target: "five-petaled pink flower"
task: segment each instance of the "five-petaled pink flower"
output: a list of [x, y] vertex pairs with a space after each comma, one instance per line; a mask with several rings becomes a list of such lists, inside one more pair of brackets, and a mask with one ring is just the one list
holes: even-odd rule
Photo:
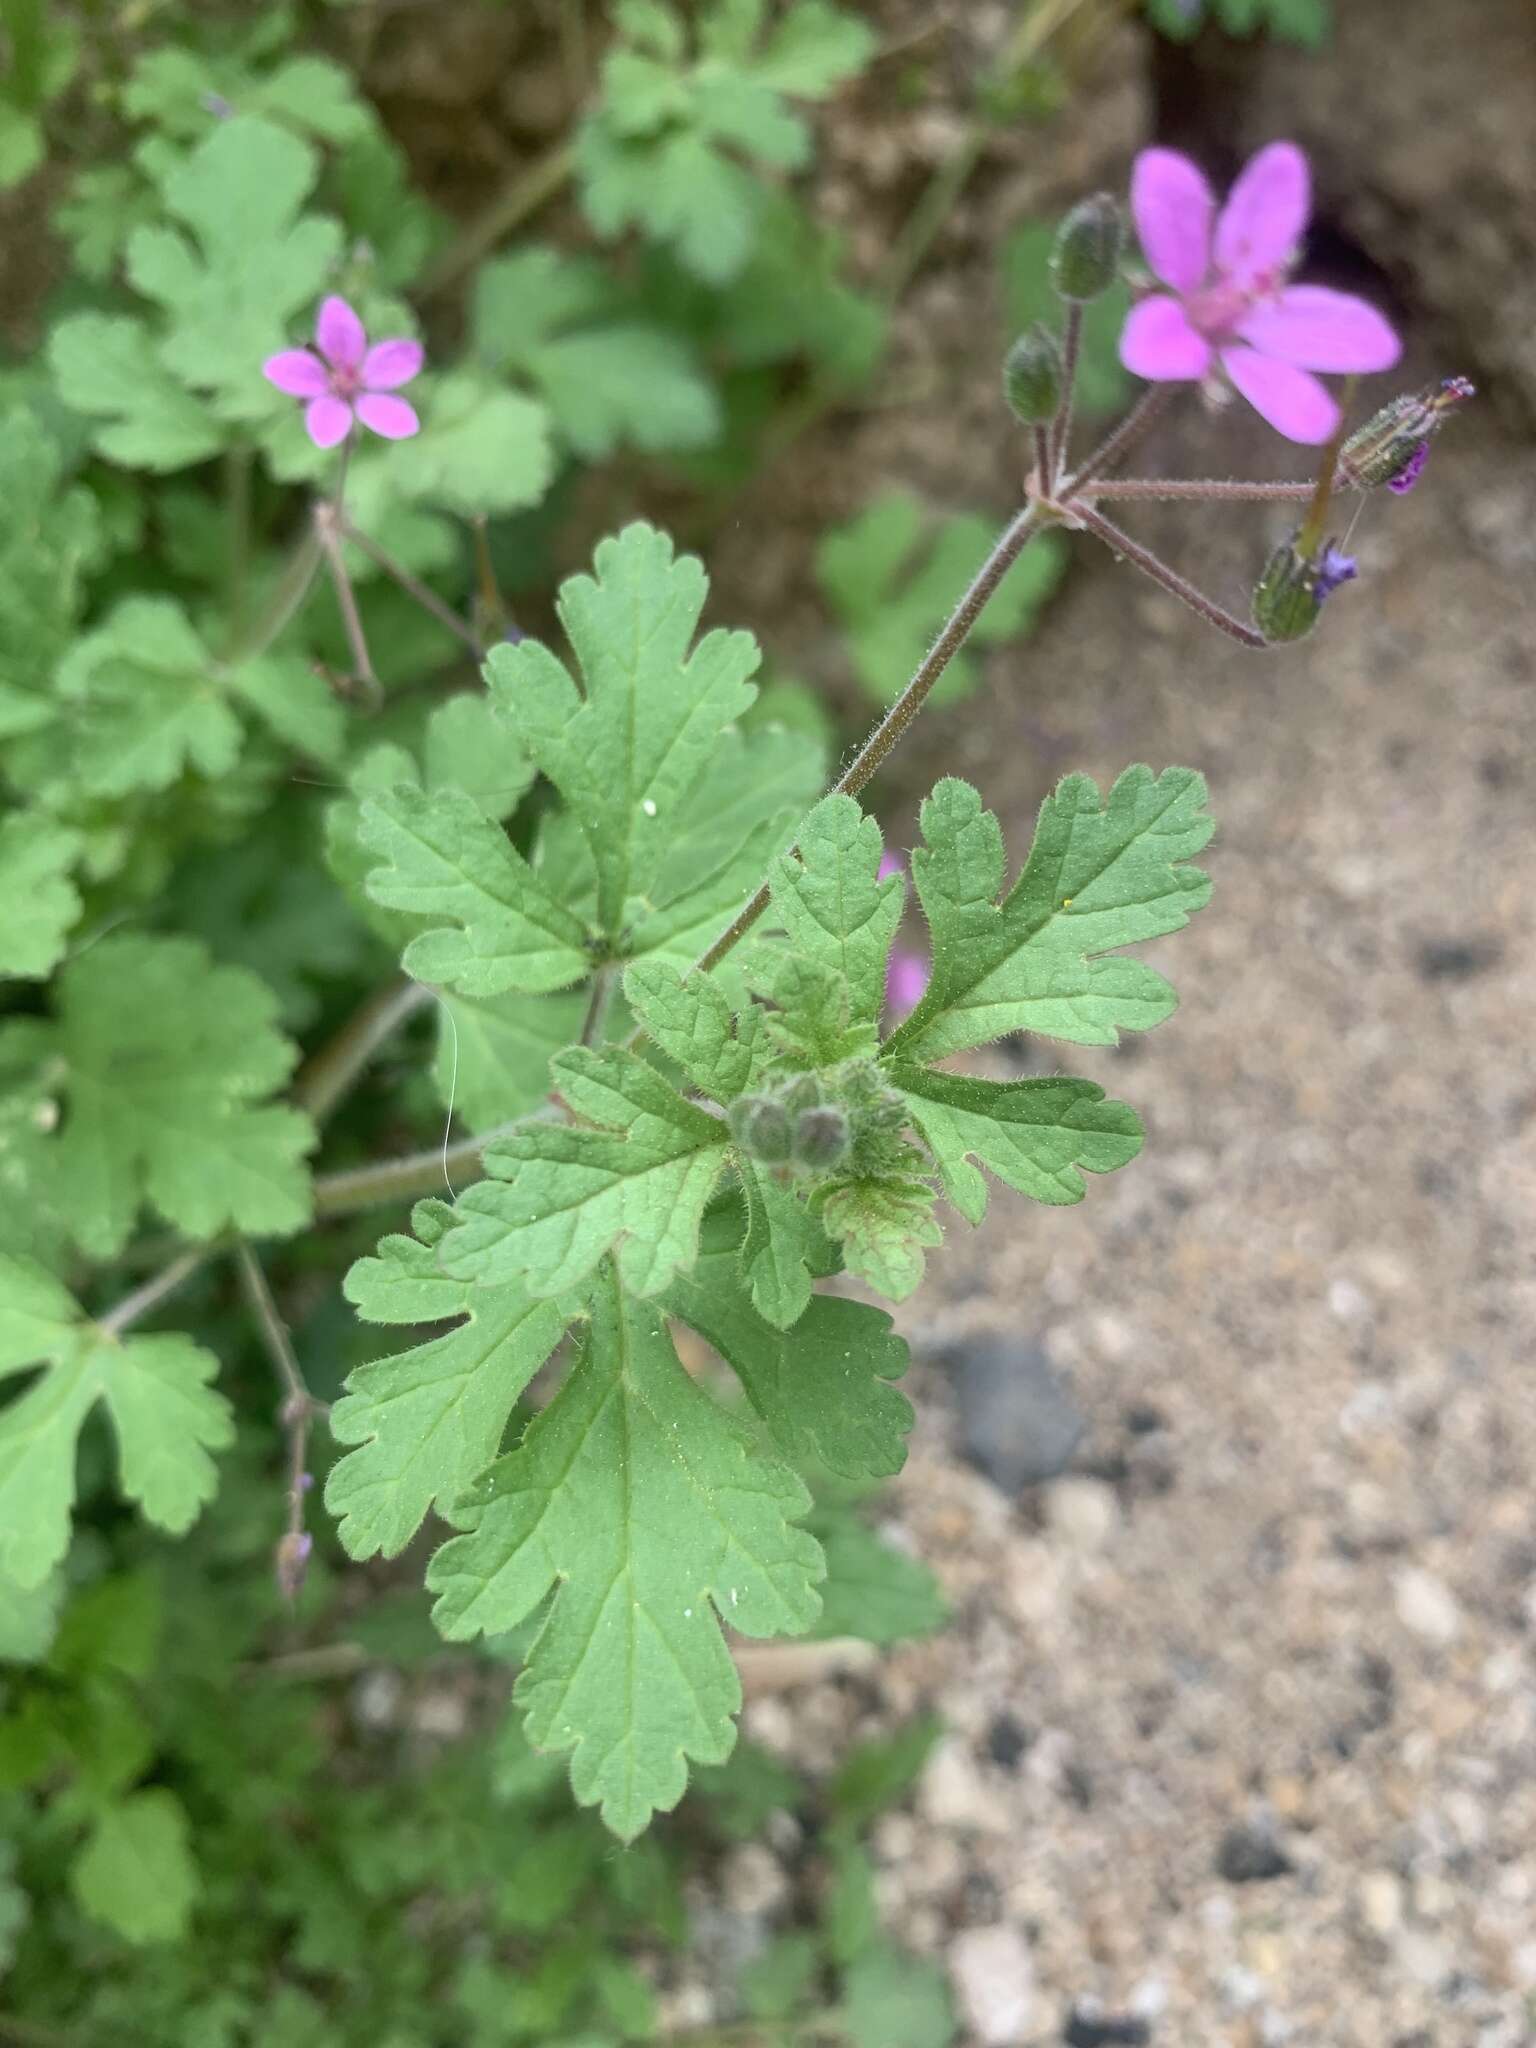
[[418, 376], [423, 364], [422, 346], [412, 339], [389, 339], [370, 346], [358, 313], [338, 295], [323, 300], [316, 323], [317, 354], [305, 349], [284, 350], [266, 360], [262, 372], [279, 390], [306, 401], [305, 424], [311, 440], [322, 449], [341, 443], [352, 430], [354, 417], [386, 439], [404, 439], [419, 432], [420, 421], [412, 405], [391, 393]]
[[1334, 398], [1311, 372], [1373, 372], [1390, 368], [1400, 356], [1400, 340], [1386, 319], [1365, 301], [1329, 288], [1286, 283], [1311, 208], [1307, 157], [1291, 142], [1276, 142], [1261, 150], [1244, 167], [1219, 214], [1209, 186], [1194, 162], [1171, 150], [1153, 147], [1139, 154], [1132, 172], [1131, 208], [1146, 262], [1167, 289], [1135, 304], [1120, 338], [1121, 360], [1134, 374], [1152, 381], [1202, 380], [1217, 367], [1268, 423], [1292, 441], [1320, 445], [1334, 433], [1340, 414]]

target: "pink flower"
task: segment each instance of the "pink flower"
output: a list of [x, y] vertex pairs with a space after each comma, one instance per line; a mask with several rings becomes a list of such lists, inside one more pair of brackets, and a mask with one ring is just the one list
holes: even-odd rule
[[1317, 445], [1329, 440], [1340, 419], [1336, 401], [1311, 372], [1373, 372], [1392, 367], [1402, 351], [1398, 337], [1386, 319], [1365, 301], [1327, 288], [1286, 283], [1311, 207], [1307, 158], [1295, 144], [1277, 141], [1257, 153], [1244, 167], [1218, 215], [1211, 190], [1193, 161], [1159, 147], [1141, 152], [1133, 167], [1131, 205], [1147, 264], [1168, 290], [1143, 298], [1131, 311], [1119, 342], [1122, 361], [1132, 373], [1155, 382], [1205, 378], [1217, 366], [1265, 420], [1290, 440]]
[[305, 349], [285, 350], [269, 358], [263, 365], [263, 375], [282, 392], [306, 401], [305, 425], [311, 439], [320, 449], [336, 446], [350, 434], [355, 417], [383, 438], [400, 439], [416, 435], [421, 423], [411, 404], [390, 394], [417, 376], [424, 362], [421, 344], [409, 339], [389, 339], [370, 346], [358, 313], [338, 295], [323, 300], [316, 323], [317, 354]]
[[[926, 991], [930, 977], [929, 963], [922, 955], [899, 944], [892, 949], [888, 959], [885, 1002], [890, 1021], [897, 1024], [914, 1009]], [[898, 854], [888, 851], [882, 855], [876, 879], [903, 874], [903, 862]]]

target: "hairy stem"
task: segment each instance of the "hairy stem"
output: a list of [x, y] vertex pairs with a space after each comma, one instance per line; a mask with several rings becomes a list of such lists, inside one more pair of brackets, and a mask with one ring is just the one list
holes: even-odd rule
[[228, 545], [227, 564], [227, 591], [231, 630], [238, 642], [243, 625], [250, 550], [251, 514], [251, 448], [241, 441], [225, 451], [224, 463]]
[[518, 171], [473, 221], [469, 222], [428, 273], [421, 287], [424, 296], [436, 296], [446, 290], [510, 233], [556, 195], [574, 174], [575, 147], [566, 141]]
[[[1035, 508], [1026, 505], [1003, 532], [909, 683], [870, 735], [845, 773], [833, 784], [829, 794], [859, 794], [910, 728], [935, 684], [970, 633], [985, 606], [1007, 572], [1039, 528]], [[696, 961], [692, 972], [705, 972], [723, 958], [756, 922], [768, 905], [771, 892], [766, 882]]]
[[172, 1261], [160, 1272], [124, 1298], [98, 1320], [98, 1328], [110, 1334], [119, 1334], [151, 1311], [178, 1289], [217, 1249], [215, 1244], [190, 1247]]
[[434, 999], [430, 986], [399, 979], [376, 991], [362, 1004], [328, 1043], [320, 1048], [303, 1067], [293, 1088], [293, 1100], [318, 1121], [324, 1121], [352, 1088], [377, 1050], [395, 1031]]
[[613, 996], [617, 988], [618, 968], [611, 963], [597, 968], [592, 980], [588, 1004], [578, 1041], [581, 1046], [590, 1048], [601, 1042]]
[[340, 520], [340, 535], [354, 544], [407, 594], [470, 650], [477, 659], [484, 659], [484, 650], [476, 633], [449, 605], [377, 542], [342, 513]]
[[278, 1414], [286, 1438], [288, 1479], [286, 1527], [277, 1549], [278, 1584], [290, 1602], [297, 1597], [309, 1548], [304, 1526], [304, 1502], [310, 1478], [307, 1468], [309, 1434], [314, 1419], [328, 1410], [311, 1395], [263, 1269], [247, 1241], [241, 1238], [236, 1245], [236, 1259], [243, 1287], [284, 1393]]
[[1120, 422], [1099, 444], [1080, 467], [1064, 484], [1059, 494], [1059, 501], [1064, 504], [1075, 499], [1089, 481], [1109, 469], [1144, 435], [1168, 403], [1173, 387], [1165, 384], [1150, 384]]
[[314, 1210], [317, 1221], [432, 1194], [452, 1195], [452, 1171], [459, 1166], [478, 1172], [485, 1149], [528, 1123], [555, 1120], [564, 1112], [552, 1101], [536, 1110], [478, 1135], [403, 1156], [317, 1177], [313, 1186]]
[[363, 686], [370, 706], [375, 709], [382, 703], [383, 691], [373, 667], [351, 580], [345, 565], [338, 536], [342, 515], [336, 505], [325, 501], [314, 507], [314, 527], [327, 564], [351, 653], [354, 675]]
[[1244, 646], [1263, 651], [1269, 645], [1258, 631], [1238, 619], [1089, 505], [1079, 503], [1074, 510], [1083, 527], [1105, 543], [1116, 555], [1124, 558], [1207, 622]]
[[1068, 456], [1083, 325], [1083, 310], [1081, 302], [1073, 301], [1068, 304], [1063, 337], [1063, 359], [1061, 395], [1056, 416], [1051, 428], [1051, 461], [1053, 475], [1059, 473]]
[[1054, 476], [1050, 429], [1044, 425], [1036, 425], [1033, 430], [1039, 493], [1042, 499], [1050, 500]]
[[[1159, 501], [1306, 502], [1316, 490], [1314, 481], [1211, 479], [1135, 479], [1106, 479], [1089, 484], [1081, 493], [1090, 503], [1102, 500]], [[1348, 480], [1342, 476], [1336, 480], [1338, 488], [1352, 488]]]

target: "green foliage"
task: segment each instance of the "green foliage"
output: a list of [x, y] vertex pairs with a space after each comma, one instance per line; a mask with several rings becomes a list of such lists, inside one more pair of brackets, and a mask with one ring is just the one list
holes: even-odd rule
[[655, 1310], [628, 1294], [611, 1268], [595, 1291], [581, 1356], [561, 1392], [531, 1425], [522, 1443], [481, 1478], [456, 1517], [466, 1530], [437, 1552], [428, 1571], [439, 1625], [452, 1638], [512, 1628], [536, 1611], [558, 1580], [561, 1588], [516, 1686], [532, 1742], [572, 1752], [572, 1784], [579, 1801], [600, 1801], [606, 1823], [625, 1840], [640, 1832], [655, 1809], [674, 1806], [686, 1786], [685, 1757], [717, 1763], [730, 1751], [741, 1690], [715, 1616], [748, 1636], [801, 1631], [817, 1616], [818, 1546], [792, 1523], [810, 1504], [791, 1470], [769, 1458], [689, 1379]]
[[213, 1493], [217, 1479], [209, 1452], [226, 1446], [234, 1435], [228, 1404], [207, 1385], [217, 1370], [217, 1360], [179, 1334], [118, 1339], [110, 1330], [87, 1321], [68, 1292], [34, 1262], [4, 1257], [0, 1262], [0, 1378], [43, 1366], [44, 1370], [0, 1411], [0, 1572], [25, 1590], [42, 1584], [66, 1552], [75, 1486], [76, 1444], [86, 1417], [104, 1404], [116, 1434], [121, 1489], [151, 1521], [175, 1535], [184, 1534]]
[[579, 131], [577, 148], [583, 207], [595, 231], [610, 239], [632, 226], [675, 249], [681, 261], [705, 281], [725, 284], [741, 270], [751, 254], [761, 213], [760, 188], [748, 165], [788, 172], [803, 167], [810, 154], [810, 132], [787, 99], [824, 99], [868, 60], [874, 37], [861, 21], [821, 0], [797, 0], [767, 32], [763, 0], [714, 0], [692, 31], [666, 0], [619, 0], [613, 12], [620, 39], [605, 57], [600, 100]]
[[309, 1214], [307, 1178], [300, 1160], [313, 1141], [308, 1119], [296, 1109], [264, 1101], [288, 1076], [295, 1050], [272, 1025], [276, 1004], [257, 977], [240, 968], [216, 966], [191, 939], [109, 934], [68, 964], [59, 978], [56, 1021], [47, 1024], [29, 1019], [0, 1023], [0, 1063], [34, 1072], [63, 1099], [61, 1128], [37, 1132], [30, 1151], [39, 1196], [64, 1218], [80, 1247], [98, 1257], [112, 1256], [125, 1243], [144, 1200], [190, 1237], [207, 1238], [229, 1225], [262, 1233], [299, 1229]]
[[186, 1814], [172, 1793], [156, 1786], [104, 1807], [71, 1871], [74, 1893], [83, 1912], [135, 1945], [170, 1940], [184, 1933], [197, 1895], [197, 1879], [190, 1855]]
[[[853, 521], [828, 533], [818, 547], [816, 568], [821, 588], [844, 633], [852, 668], [864, 689], [880, 702], [894, 699], [917, 668], [959, 593], [980, 567], [997, 535], [993, 524], [976, 514], [955, 514], [942, 521], [928, 539], [920, 500], [895, 488], [876, 497]], [[977, 647], [999, 646], [1027, 632], [1061, 576], [1065, 556], [1056, 535], [1045, 534], [1028, 548], [987, 603], [970, 637]], [[935, 703], [954, 702], [976, 688], [975, 661], [962, 651], [953, 658], [932, 695]]]
[[1333, 22], [1332, 0], [1145, 0], [1148, 17], [1160, 32], [1177, 41], [1189, 40], [1210, 17], [1230, 35], [1244, 37], [1266, 30], [1280, 40], [1311, 50], [1321, 49], [1331, 37]]

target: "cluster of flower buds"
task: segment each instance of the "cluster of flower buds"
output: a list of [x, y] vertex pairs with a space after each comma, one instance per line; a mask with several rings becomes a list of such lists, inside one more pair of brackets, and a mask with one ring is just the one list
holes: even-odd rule
[[730, 1105], [728, 1118], [732, 1134], [744, 1154], [763, 1165], [793, 1167], [816, 1173], [830, 1172], [843, 1163], [851, 1148], [852, 1134], [848, 1113], [838, 1102], [827, 1100], [815, 1076], [801, 1073], [775, 1089], [743, 1096]]
[[[1056, 234], [1049, 262], [1051, 281], [1058, 296], [1069, 305], [1080, 306], [1102, 296], [1118, 277], [1124, 237], [1120, 210], [1111, 196], [1103, 192], [1078, 203], [1064, 218]], [[1058, 336], [1044, 323], [1036, 321], [1018, 337], [1005, 359], [1003, 383], [1006, 401], [1023, 424], [1041, 427], [1054, 419], [1062, 402], [1065, 367]]]
[[1343, 443], [1338, 462], [1343, 480], [1358, 489], [1371, 489], [1383, 485], [1401, 495], [1413, 487], [1427, 459], [1431, 439], [1452, 411], [1475, 395], [1475, 387], [1466, 377], [1451, 376], [1421, 392], [1401, 394], [1390, 401]]

